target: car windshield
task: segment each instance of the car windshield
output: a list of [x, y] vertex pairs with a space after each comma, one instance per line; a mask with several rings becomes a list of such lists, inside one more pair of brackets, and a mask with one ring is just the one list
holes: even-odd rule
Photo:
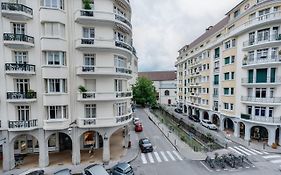
[[150, 144], [150, 141], [148, 139], [144, 139], [143, 142], [145, 144]]
[[212, 124], [213, 123], [209, 121], [205, 122], [208, 124]]
[[132, 169], [131, 165], [130, 167], [128, 167], [125, 171], [126, 174], [130, 172]]

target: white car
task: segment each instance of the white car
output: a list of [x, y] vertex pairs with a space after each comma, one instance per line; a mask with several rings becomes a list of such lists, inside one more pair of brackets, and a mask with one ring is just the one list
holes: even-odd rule
[[138, 118], [133, 118], [133, 124], [135, 125], [140, 122], [140, 119]]
[[217, 126], [210, 121], [208, 120], [202, 120], [201, 122], [202, 126], [203, 126], [209, 129], [213, 130], [217, 130]]

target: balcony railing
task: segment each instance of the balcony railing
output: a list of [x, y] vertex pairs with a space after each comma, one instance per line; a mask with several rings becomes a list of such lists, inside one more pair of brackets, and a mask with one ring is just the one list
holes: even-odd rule
[[83, 123], [84, 126], [96, 125], [96, 118], [85, 118], [81, 119]]
[[116, 67], [116, 72], [118, 73], [131, 74], [132, 74], [132, 70], [126, 68]]
[[132, 96], [132, 92], [84, 92], [82, 93], [78, 93], [78, 101], [82, 101], [101, 100], [101, 101], [108, 100], [115, 100], [119, 98], [125, 98], [130, 97]]
[[90, 66], [86, 65], [88, 66], [82, 66], [82, 72], [95, 72], [95, 66]]
[[83, 16], [90, 17], [94, 17], [94, 11], [92, 10], [87, 10], [83, 9], [81, 10], [80, 11], [80, 15]]
[[[129, 120], [132, 118], [132, 115], [130, 114], [129, 115], [119, 116], [116, 118], [116, 123], [122, 123]], [[131, 112], [130, 112], [131, 113]]]
[[5, 66], [5, 70], [8, 71], [13, 71], [28, 72], [35, 72], [35, 65], [27, 64], [11, 63], [6, 63]]
[[34, 37], [29, 36], [24, 34], [20, 34], [8, 33], [4, 33], [3, 36], [3, 40], [6, 41], [16, 41], [27, 42], [33, 44], [34, 44]]
[[83, 92], [82, 94], [82, 98], [85, 99], [95, 99], [96, 96], [96, 92]]
[[116, 94], [116, 98], [132, 97], [130, 96], [132, 96], [132, 92], [117, 92]]
[[82, 38], [81, 40], [81, 44], [92, 45], [96, 44], [95, 43], [95, 39], [93, 38]]
[[118, 47], [120, 47], [126, 49], [130, 51], [132, 51], [132, 46], [127, 43], [126, 43], [122, 41], [116, 40], [115, 42], [115, 46]]
[[274, 123], [281, 123], [281, 117], [270, 117], [262, 116], [258, 116], [247, 114], [241, 114], [241, 119], [250, 120], [259, 122]]
[[38, 125], [38, 120], [36, 119], [32, 120], [20, 121], [11, 121], [10, 119], [9, 124], [9, 128], [13, 129], [30, 128], [37, 127]]
[[130, 20], [125, 17], [118, 14], [115, 14], [115, 20], [121, 21], [122, 22], [129, 26], [131, 29], [132, 26]]
[[281, 103], [281, 97], [277, 97], [269, 98], [271, 97], [263, 98], [259, 98], [246, 96], [242, 96], [241, 99], [241, 101], [249, 102], [260, 103]]
[[281, 77], [279, 77], [269, 78], [271, 77], [267, 78], [267, 80], [263, 82], [259, 82], [255, 81], [252, 79], [246, 78], [242, 78], [242, 79], [241, 83], [244, 84], [277, 84], [281, 83]]
[[35, 92], [7, 92], [7, 99], [10, 100], [14, 100], [29, 99], [33, 99], [37, 98], [37, 93]]
[[242, 62], [243, 66], [251, 65], [255, 64], [259, 64], [274, 63], [281, 63], [281, 58], [276, 55], [271, 55], [273, 56], [269, 56], [259, 57], [260, 58], [256, 57], [250, 58], [245, 60]]
[[281, 34], [273, 34], [275, 35], [271, 35], [267, 37], [261, 37], [255, 38], [251, 40], [249, 40], [243, 43], [244, 48], [245, 47], [252, 46], [256, 45], [270, 42], [275, 41], [280, 41], [281, 43]]
[[33, 15], [33, 12], [32, 8], [25, 6], [26, 5], [16, 3], [12, 3], [2, 2], [1, 5], [2, 10], [13, 11], [17, 11], [27, 13], [25, 14]]

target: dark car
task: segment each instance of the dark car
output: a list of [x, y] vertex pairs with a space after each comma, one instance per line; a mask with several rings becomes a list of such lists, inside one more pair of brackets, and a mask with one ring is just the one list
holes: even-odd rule
[[153, 147], [149, 139], [147, 138], [143, 138], [139, 140], [139, 146], [141, 150], [142, 153], [146, 153], [151, 152], [153, 151]]
[[183, 113], [182, 110], [183, 109], [176, 108], [174, 111], [178, 113]]
[[44, 175], [44, 170], [37, 170], [30, 172], [25, 175]]
[[126, 163], [119, 163], [113, 167], [112, 170], [112, 175], [134, 175], [133, 169], [132, 168], [130, 164]]
[[71, 170], [67, 168], [60, 170], [54, 173], [54, 175], [71, 175]]
[[194, 121], [195, 122], [200, 122], [200, 120], [198, 116], [196, 115], [191, 115], [190, 114], [189, 119]]

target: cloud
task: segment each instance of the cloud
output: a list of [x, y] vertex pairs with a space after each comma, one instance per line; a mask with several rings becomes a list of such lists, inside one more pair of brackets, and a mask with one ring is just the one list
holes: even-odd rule
[[191, 42], [202, 34], [208, 26], [213, 25], [220, 21], [228, 11], [242, 0], [131, 0], [133, 14], [132, 16], [134, 45], [137, 50], [139, 61], [139, 70], [141, 71], [168, 70], [175, 69], [174, 64], [178, 55], [178, 50], [183, 46]]

